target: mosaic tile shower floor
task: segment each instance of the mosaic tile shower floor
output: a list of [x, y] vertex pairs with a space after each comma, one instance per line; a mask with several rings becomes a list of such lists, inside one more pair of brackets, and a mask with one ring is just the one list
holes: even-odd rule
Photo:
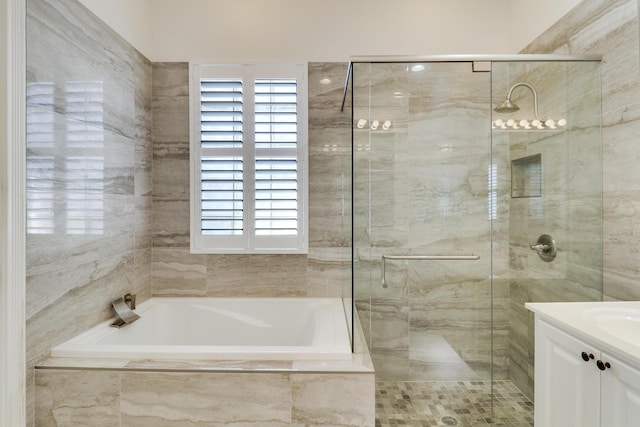
[[382, 381], [376, 382], [376, 427], [404, 426], [417, 427], [445, 426], [474, 427], [533, 427], [533, 405], [509, 380], [494, 381], [494, 392], [495, 396], [493, 418], [491, 412], [491, 381], [414, 382]]

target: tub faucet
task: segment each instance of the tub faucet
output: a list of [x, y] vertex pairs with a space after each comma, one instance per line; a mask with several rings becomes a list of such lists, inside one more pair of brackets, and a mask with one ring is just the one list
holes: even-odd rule
[[136, 295], [134, 294], [128, 293], [124, 295], [124, 302], [129, 306], [131, 310], [135, 310], [136, 308]]
[[135, 309], [135, 294], [128, 293], [121, 297], [111, 302], [116, 315], [115, 321], [110, 326], [118, 328], [134, 322], [141, 317], [132, 311]]

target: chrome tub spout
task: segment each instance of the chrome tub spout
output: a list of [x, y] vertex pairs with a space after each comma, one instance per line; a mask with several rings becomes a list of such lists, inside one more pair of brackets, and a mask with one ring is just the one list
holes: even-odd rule
[[110, 326], [114, 327], [119, 328], [128, 324], [132, 323], [141, 317], [133, 311], [135, 308], [135, 295], [129, 293], [111, 302], [116, 315], [116, 319]]

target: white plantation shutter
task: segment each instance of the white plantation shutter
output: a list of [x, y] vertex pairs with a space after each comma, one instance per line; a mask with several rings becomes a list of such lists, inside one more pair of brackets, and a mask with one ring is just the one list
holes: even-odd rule
[[255, 203], [256, 229], [256, 235], [296, 235], [298, 228], [298, 214], [297, 163], [295, 158], [275, 158], [256, 158], [256, 199]]
[[192, 132], [191, 144], [192, 196], [192, 222], [191, 233], [192, 251], [202, 253], [305, 253], [307, 244], [306, 211], [306, 69], [301, 65], [283, 66], [254, 65], [236, 66], [215, 66], [195, 65], [192, 69]]
[[243, 216], [243, 192], [242, 159], [235, 157], [218, 158], [212, 157], [203, 157], [201, 161], [201, 189], [200, 193], [201, 201], [201, 233], [208, 235], [241, 235], [244, 227]]
[[261, 236], [278, 235], [296, 235], [298, 225], [298, 172], [297, 151], [298, 143], [297, 84], [295, 79], [256, 79], [255, 84], [255, 134], [256, 158], [255, 168], [256, 194], [255, 208], [256, 226], [256, 234]]
[[235, 236], [242, 235], [244, 226], [243, 209], [243, 160], [242, 155], [243, 133], [243, 109], [242, 80], [219, 79], [221, 80], [200, 80], [200, 151], [200, 232], [205, 235]]

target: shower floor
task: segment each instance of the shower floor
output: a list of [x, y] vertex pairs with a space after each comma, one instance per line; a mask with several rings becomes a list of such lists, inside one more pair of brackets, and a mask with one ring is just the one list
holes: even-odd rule
[[444, 426], [457, 426], [472, 427], [481, 426], [528, 427], [533, 426], [533, 404], [508, 380], [493, 381], [494, 389], [494, 403], [493, 420], [491, 410], [491, 381], [454, 381], [420, 382], [380, 381], [376, 382], [376, 427], [403, 426], [419, 427]]

